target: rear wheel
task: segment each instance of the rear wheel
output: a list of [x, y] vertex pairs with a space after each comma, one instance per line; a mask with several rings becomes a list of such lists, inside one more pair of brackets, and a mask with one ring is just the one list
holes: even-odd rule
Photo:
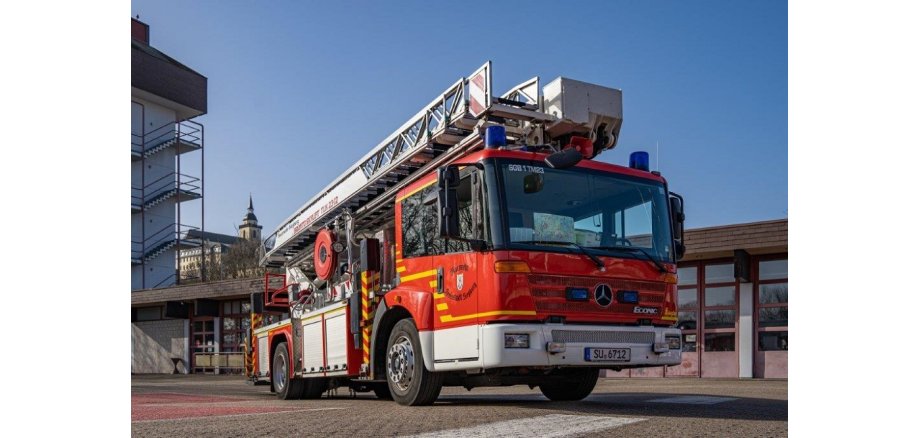
[[539, 385], [541, 392], [549, 399], [555, 401], [573, 401], [580, 400], [588, 396], [593, 390], [597, 382], [599, 374], [599, 369], [588, 369], [574, 368], [576, 369], [562, 370], [563, 380], [557, 380], [553, 382]]
[[289, 356], [286, 342], [281, 342], [276, 346], [272, 366], [272, 386], [278, 398], [285, 400], [297, 399], [301, 397], [303, 390], [303, 381], [299, 379], [290, 379], [290, 366], [291, 362]]
[[400, 404], [414, 406], [432, 404], [437, 398], [443, 385], [443, 374], [430, 372], [425, 368], [418, 333], [413, 320], [410, 318], [399, 321], [394, 327], [390, 335], [387, 346], [386, 361], [386, 371], [389, 390], [394, 400]]

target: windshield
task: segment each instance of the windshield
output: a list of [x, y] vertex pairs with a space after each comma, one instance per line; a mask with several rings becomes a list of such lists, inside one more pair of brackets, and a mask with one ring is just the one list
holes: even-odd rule
[[502, 160], [498, 162], [505, 199], [505, 235], [510, 247], [525, 249], [536, 247], [548, 250], [571, 250], [571, 244], [579, 245], [597, 254], [642, 259], [652, 258], [665, 262], [673, 262], [666, 189], [662, 183], [626, 176], [575, 167], [563, 170], [550, 168], [541, 162]]

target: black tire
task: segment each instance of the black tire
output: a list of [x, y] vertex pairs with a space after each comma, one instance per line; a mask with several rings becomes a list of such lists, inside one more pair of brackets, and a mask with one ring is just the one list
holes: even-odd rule
[[437, 399], [443, 384], [443, 374], [430, 372], [425, 368], [417, 330], [411, 317], [400, 321], [395, 325], [389, 337], [385, 358], [387, 380], [389, 391], [395, 401], [400, 404], [410, 406], [430, 405]]
[[384, 400], [393, 400], [393, 397], [391, 393], [389, 388], [388, 383], [377, 383], [372, 385], [372, 389], [377, 398]]
[[274, 358], [272, 362], [271, 383], [275, 393], [279, 399], [286, 400], [299, 399], [303, 391], [303, 381], [300, 379], [291, 379], [289, 376], [291, 362], [289, 356], [286, 342], [280, 342], [275, 349]]
[[328, 382], [326, 378], [307, 378], [303, 380], [303, 391], [301, 397], [303, 399], [319, 399], [328, 388]]
[[586, 369], [577, 368], [573, 369], [565, 370], [561, 374], [566, 378], [562, 381], [555, 381], [551, 383], [541, 384], [540, 389], [543, 394], [552, 401], [575, 401], [583, 399], [589, 395], [593, 390], [597, 382], [599, 375], [599, 369], [584, 368]]

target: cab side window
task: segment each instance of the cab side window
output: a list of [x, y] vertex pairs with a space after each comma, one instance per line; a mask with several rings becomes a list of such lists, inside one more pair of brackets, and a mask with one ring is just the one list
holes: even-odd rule
[[437, 186], [433, 184], [404, 199], [401, 204], [402, 215], [401, 219], [402, 237], [402, 254], [404, 258], [439, 254], [443, 253], [443, 240], [438, 236], [437, 209]]
[[[467, 239], [471, 239], [475, 238], [475, 228], [473, 194], [473, 187], [471, 175], [467, 175], [461, 179], [457, 188], [458, 208], [460, 227], [460, 236]], [[448, 240], [446, 246], [447, 253], [462, 252], [466, 252], [471, 250], [469, 243], [464, 241], [452, 240]]]

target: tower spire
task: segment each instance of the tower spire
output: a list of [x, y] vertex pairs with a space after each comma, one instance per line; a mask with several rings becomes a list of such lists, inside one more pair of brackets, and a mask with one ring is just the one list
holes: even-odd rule
[[250, 192], [249, 199], [249, 205], [248, 210], [251, 212], [253, 212], [253, 205], [252, 196]]

